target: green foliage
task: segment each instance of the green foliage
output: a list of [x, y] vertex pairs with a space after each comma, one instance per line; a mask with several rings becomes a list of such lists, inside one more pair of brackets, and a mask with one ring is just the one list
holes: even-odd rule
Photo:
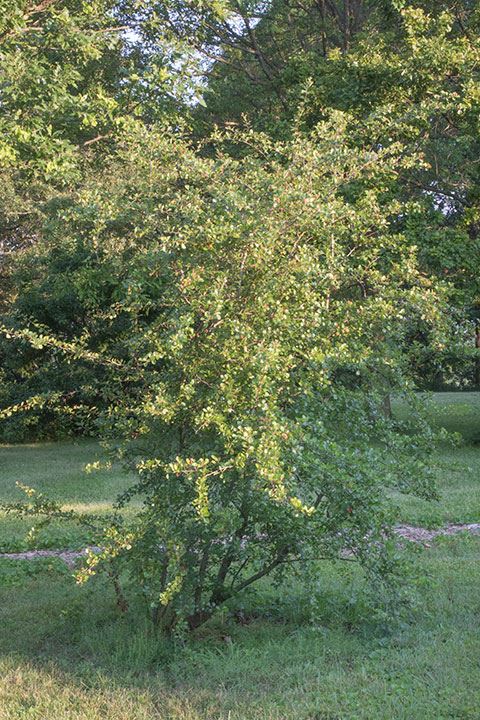
[[[155, 621], [168, 631], [185, 622], [191, 629], [205, 622], [220, 605], [272, 571], [281, 577], [290, 565], [324, 557], [358, 561], [372, 579], [388, 583], [395, 578], [395, 543], [388, 537], [392, 516], [386, 491], [388, 487], [429, 497], [434, 489], [424, 465], [434, 438], [418, 411], [403, 423], [385, 415], [383, 403], [386, 393], [399, 392], [415, 407], [405, 372], [404, 318], [415, 311], [435, 320], [439, 312], [434, 285], [417, 272], [415, 257], [396, 219], [417, 210], [391, 197], [399, 173], [415, 161], [396, 146], [377, 151], [352, 149], [344, 132], [349, 120], [339, 112], [307, 138], [283, 144], [253, 133], [216, 138], [217, 157], [201, 159], [181, 138], [144, 132], [124, 146], [121, 157], [87, 183], [68, 208], [51, 221], [47, 256], [56, 243], [68, 243], [80, 237], [87, 246], [99, 247], [123, 279], [115, 278], [110, 310], [93, 299], [92, 316], [104, 331], [112, 319], [125, 318], [112, 333], [84, 333], [82, 337], [62, 340], [41, 330], [4, 330], [49, 357], [101, 369], [104, 392], [110, 397], [104, 431], [126, 440], [118, 452], [139, 478], [119, 501], [120, 507], [138, 495], [143, 509], [130, 524], [116, 520], [105, 533], [104, 554], [93, 557], [81, 577], [86, 578], [107, 560], [125, 569], [135, 590], [144, 596]], [[248, 145], [252, 153], [238, 161], [221, 152], [222, 142]]]
[[[3, 190], [0, 202], [0, 251], [3, 255], [35, 243], [41, 234], [43, 220], [50, 215], [48, 202], [62, 202], [61, 193], [81, 185], [88, 169], [99, 165], [110, 154], [115, 152], [116, 144], [145, 123], [159, 122], [168, 118], [170, 122], [183, 123], [177, 110], [184, 105], [185, 98], [195, 99], [194, 59], [177, 44], [164, 42], [158, 30], [156, 34], [147, 26], [143, 3], [132, 3], [127, 0], [48, 0], [38, 3], [27, 0], [1, 0], [0, 5], [0, 176]], [[8, 285], [2, 292], [8, 299]]]
[[[174, 80], [169, 67], [168, 50], [147, 53], [142, 47], [144, 28], [139, 13], [127, 2], [112, 0], [92, 0], [86, 4], [70, 0], [53, 0], [36, 5], [25, 0], [4, 0], [0, 30], [2, 42], [1, 72], [3, 80], [0, 119], [2, 134], [0, 161], [4, 167], [12, 166], [44, 179], [65, 183], [76, 178], [85, 152], [101, 140], [111, 140], [129, 131], [136, 122], [147, 116], [150, 121], [166, 114]], [[151, 93], [152, 84], [156, 85], [156, 94]]]
[[[450, 336], [449, 303], [462, 307], [476, 303], [476, 164], [471, 164], [458, 190], [461, 163], [472, 154], [478, 48], [451, 13], [394, 8], [388, 3], [344, 4], [343, 20], [333, 2], [318, 34], [310, 28], [311, 11], [274, 4], [258, 19], [249, 5], [97, 2], [88, 5], [56, 0], [40, 6], [10, 3], [3, 28], [5, 76], [0, 114], [4, 130], [3, 165], [7, 190], [3, 224], [12, 248], [2, 323], [2, 418], [9, 438], [100, 431], [112, 440], [112, 453], [136, 473], [136, 481], [118, 498], [117, 509], [139, 499], [142, 509], [131, 518], [115, 515], [105, 527], [102, 553], [91, 557], [79, 580], [105, 567], [117, 583], [121, 573], [144, 600], [155, 623], [167, 631], [201, 626], [220, 607], [272, 572], [281, 581], [292, 566], [305, 568], [318, 559], [357, 562], [390, 599], [400, 559], [391, 531], [394, 515], [391, 491], [431, 498], [435, 489], [426, 465], [436, 437], [413, 391], [413, 379], [424, 374], [427, 351], [444, 352]], [[261, 97], [260, 123], [270, 131], [215, 132], [194, 145], [182, 131], [176, 103], [189, 103], [199, 89], [184, 69], [196, 63], [195, 52], [214, 47], [216, 63], [244, 62], [251, 47], [276, 103]], [[300, 31], [279, 52], [291, 58], [274, 74], [259, 41], [273, 47], [276, 35], [293, 17]], [[69, 519], [75, 515], [42, 495], [35, 495], [22, 513]], [[400, 420], [388, 412], [392, 393], [410, 406], [409, 417]], [[214, 66], [210, 91], [219, 79]], [[457, 73], [451, 90], [451, 64]]]
[[[74, 0], [53, 0], [38, 4], [22, 0], [6, 0], [0, 8], [0, 76], [0, 174], [4, 191], [0, 200], [0, 257], [2, 264], [0, 311], [8, 326], [8, 342], [0, 341], [0, 406], [15, 409], [2, 414], [2, 438], [7, 441], [96, 434], [99, 411], [110, 402], [102, 370], [70, 363], [58, 355], [42, 356], [42, 343], [20, 335], [25, 330], [69, 340], [89, 336], [97, 347], [128, 326], [123, 315], [115, 319], [115, 293], [123, 281], [122, 263], [129, 261], [124, 253], [113, 268], [112, 254], [72, 233], [63, 242], [61, 222], [67, 221], [72, 198], [116, 154], [118, 147], [147, 124], [169, 122], [179, 126], [185, 124], [185, 99], [194, 100], [197, 92], [192, 77], [195, 61], [178, 43], [166, 41], [160, 29], [152, 27], [148, 3], [142, 4], [119, 0], [94, 0], [85, 3]], [[86, 208], [83, 220], [85, 231], [91, 209]]]
[[[480, 376], [478, 352], [475, 348], [475, 326], [480, 315], [478, 273], [480, 250], [478, 227], [479, 199], [478, 151], [479, 45], [479, 18], [477, 5], [466, 2], [328, 2], [308, 3], [294, 7], [280, 0], [257, 12], [253, 31], [238, 34], [222, 20], [204, 19], [206, 26], [216, 28], [216, 43], [223, 53], [213, 66], [206, 91], [207, 107], [198, 111], [198, 123], [243, 124], [246, 115], [252, 123], [277, 137], [291, 137], [294, 116], [298, 116], [307, 131], [334, 108], [345, 110], [356, 117], [350, 128], [351, 140], [361, 147], [385, 147], [396, 141], [422, 154], [423, 160], [402, 172], [395, 196], [413, 199], [422, 206], [421, 211], [410, 216], [405, 231], [426, 273], [434, 273], [448, 288], [453, 316], [459, 327], [445, 339], [443, 348], [431, 340], [428, 329], [414, 317], [410, 331], [411, 341], [417, 344], [418, 353], [414, 367], [421, 385], [433, 388], [463, 385], [477, 386]], [[240, 17], [249, 16], [249, 6], [236, 5]]]
[[[1, 406], [11, 409], [2, 414], [2, 436], [7, 442], [31, 439], [57, 438], [77, 434], [90, 435], [98, 433], [97, 423], [100, 411], [109, 403], [111, 390], [106, 380], [110, 368], [104, 365], [93, 366], [88, 352], [84, 362], [73, 362], [64, 352], [64, 345], [80, 337], [97, 349], [128, 328], [128, 317], [116, 311], [116, 294], [124, 279], [128, 260], [128, 251], [114, 259], [109, 254], [80, 238], [70, 238], [66, 241], [60, 236], [65, 210], [60, 208], [55, 229], [46, 238], [11, 262], [11, 277], [21, 291], [10, 304], [7, 316], [8, 328], [0, 342], [1, 371], [3, 382], [0, 392]], [[54, 352], [44, 353], [53, 335], [62, 337]]]

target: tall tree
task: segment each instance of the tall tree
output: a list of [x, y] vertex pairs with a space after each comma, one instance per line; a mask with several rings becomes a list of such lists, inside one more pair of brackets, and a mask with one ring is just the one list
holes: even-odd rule
[[153, 122], [167, 116], [172, 117], [190, 83], [178, 68], [171, 72], [178, 53], [172, 45], [147, 43], [141, 10], [137, 4], [118, 0], [44, 0], [38, 3], [30, 0], [2, 0], [0, 8], [0, 169], [4, 191], [0, 203], [0, 252], [29, 241], [38, 233], [35, 217], [41, 203], [51, 195], [78, 181], [86, 163], [96, 162], [139, 122]]
[[[253, 52], [245, 23], [235, 26], [243, 42], [232, 37], [217, 49], [221, 58], [213, 65], [206, 95], [207, 109], [198, 109], [199, 122], [249, 123], [266, 129], [275, 136], [290, 136], [298, 121], [308, 131], [333, 108], [345, 110], [352, 114], [351, 141], [362, 147], [386, 147], [397, 140], [422, 152], [422, 161], [401, 174], [395, 193], [418, 203], [418, 217], [403, 228], [427, 273], [433, 272], [450, 287], [451, 311], [457, 322], [442, 354], [428, 346], [429, 329], [420, 321], [415, 335], [427, 356], [449, 366], [455, 355], [448, 346], [463, 336], [458, 325], [470, 325], [469, 346], [474, 353], [474, 323], [480, 312], [478, 265], [480, 261], [479, 210], [479, 166], [478, 119], [480, 32], [478, 6], [470, 2], [307, 3], [300, 5], [276, 2], [258, 12], [254, 29], [258, 52]], [[456, 364], [461, 368], [473, 367], [472, 356], [468, 362], [463, 348], [458, 348]], [[261, 66], [270, 67], [271, 79], [267, 82]], [[473, 380], [471, 369], [466, 376]]]
[[[27, 0], [0, 0], [0, 178], [3, 186], [0, 198], [0, 307], [11, 328], [39, 324], [68, 340], [80, 332], [101, 333], [97, 326], [92, 327], [91, 308], [110, 301], [120, 275], [104, 265], [102, 248], [85, 247], [80, 233], [71, 243], [63, 241], [58, 218], [67, 218], [72, 199], [134, 133], [152, 124], [181, 126], [188, 111], [184, 101], [192, 102], [196, 91], [191, 72], [187, 74], [186, 67], [193, 59], [177, 45], [147, 28], [143, 5], [122, 0], [46, 0], [38, 3]], [[21, 343], [0, 343], [0, 368], [2, 404], [22, 403], [29, 397], [57, 391], [78, 405], [78, 395], [68, 395], [82, 385], [92, 407], [102, 390], [95, 374], [81, 377], [53, 363], [43, 365], [35, 351]], [[48, 434], [73, 427], [67, 422], [57, 423], [50, 413], [42, 413], [31, 426], [32, 418], [7, 432], [18, 439], [24, 432]], [[95, 266], [96, 284], [87, 272]], [[27, 251], [34, 243], [39, 250]]]

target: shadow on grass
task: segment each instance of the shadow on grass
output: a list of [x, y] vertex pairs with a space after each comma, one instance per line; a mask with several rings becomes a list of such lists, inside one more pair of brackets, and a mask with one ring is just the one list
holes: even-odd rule
[[154, 634], [140, 605], [119, 617], [111, 588], [100, 578], [80, 588], [57, 563], [45, 563], [35, 570], [11, 564], [9, 577], [3, 572], [0, 588], [0, 667], [4, 677], [0, 687], [0, 707], [9, 707], [8, 718], [138, 720], [333, 720], [359, 720], [464, 718], [474, 720], [480, 698], [478, 684], [480, 576], [475, 569], [480, 551], [480, 538], [449, 538], [418, 558], [433, 579], [424, 587], [421, 610], [413, 623], [387, 635], [376, 632], [356, 582], [325, 569], [319, 579], [324, 588], [316, 597], [317, 624], [309, 622], [313, 600], [294, 583], [281, 591], [263, 587], [255, 598], [246, 596], [235, 610], [243, 614], [239, 623], [227, 609], [186, 642], [168, 642]]
[[[56, 559], [43, 559], [32, 562], [3, 560], [0, 567], [0, 621], [4, 630], [0, 637], [0, 652], [20, 654], [30, 659], [53, 659], [66, 667], [89, 665], [106, 672], [140, 675], [154, 671], [167, 672], [179, 657], [193, 650], [221, 653], [238, 640], [250, 645], [249, 637], [254, 638], [254, 643], [281, 637], [306, 629], [324, 635], [330, 631], [346, 632], [364, 638], [382, 636], [382, 629], [374, 618], [360, 574], [349, 568], [344, 573], [331, 567], [323, 570], [319, 577], [319, 585], [323, 585], [323, 591], [312, 595], [302, 590], [298, 582], [288, 583], [280, 590], [266, 584], [257, 591], [239, 597], [235, 602], [219, 610], [215, 618], [191, 635], [180, 634], [172, 639], [165, 639], [155, 631], [149, 619], [145, 605], [130, 598], [130, 608], [126, 614], [119, 613], [111, 584], [102, 577], [94, 578], [82, 587], [76, 584], [69, 569]], [[313, 623], [314, 615], [322, 620], [318, 627]]]

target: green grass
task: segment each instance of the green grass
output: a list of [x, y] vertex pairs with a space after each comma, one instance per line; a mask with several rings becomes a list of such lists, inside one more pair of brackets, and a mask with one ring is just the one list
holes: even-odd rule
[[[326, 565], [321, 568], [316, 598], [317, 618], [312, 624], [310, 594], [294, 581], [280, 591], [265, 586], [243, 600], [247, 608], [255, 608], [255, 619], [247, 626], [237, 624], [227, 609], [186, 642], [172, 645], [153, 635], [140, 609], [133, 606], [126, 616], [118, 617], [111, 588], [98, 578], [79, 588], [66, 568], [57, 561], [45, 560], [30, 564], [2, 560], [0, 566], [0, 720], [265, 720], [477, 720], [480, 716], [480, 571], [480, 537], [465, 536], [438, 540], [431, 549], [417, 556], [415, 561], [429, 579], [420, 585], [420, 603], [410, 623], [387, 630], [371, 612], [357, 574]], [[435, 396], [433, 411], [442, 425], [463, 433], [464, 445], [440, 450], [434, 462], [443, 498], [433, 505], [399, 496], [402, 519], [425, 524], [480, 520], [480, 446], [474, 445], [479, 423], [479, 395]], [[0, 448], [0, 498], [18, 498], [12, 481], [19, 480], [66, 501], [70, 506], [104, 508], [128, 480], [118, 472], [83, 475], [82, 466], [96, 454], [91, 443]], [[9, 535], [4, 519], [0, 519], [1, 538]]]
[[[480, 392], [450, 393], [441, 392], [430, 395], [428, 401], [428, 415], [433, 424], [446, 430], [454, 436], [451, 443], [446, 443], [435, 453], [433, 467], [440, 497], [439, 501], [424, 501], [413, 497], [396, 494], [395, 498], [399, 507], [400, 521], [427, 527], [433, 527], [449, 523], [459, 523], [480, 522]], [[394, 406], [394, 412], [401, 415], [405, 409]]]
[[466, 444], [480, 445], [480, 392], [440, 392], [429, 395], [429, 415], [433, 422], [453, 433], [458, 433]]
[[0, 497], [4, 500], [18, 500], [25, 496], [16, 486], [17, 482], [30, 486], [72, 506], [93, 508], [110, 506], [111, 500], [119, 490], [127, 485], [128, 479], [120, 469], [112, 470], [98, 470], [88, 474], [84, 470], [86, 465], [97, 459], [101, 460], [105, 459], [104, 452], [97, 442], [90, 441], [46, 443], [23, 445], [0, 445]]
[[276, 616], [261, 615], [249, 626], [238, 626], [226, 615], [173, 651], [151, 633], [135, 611], [120, 621], [116, 615], [113, 598], [100, 580], [82, 589], [71, 585], [69, 579], [53, 567], [30, 577], [20, 577], [17, 586], [0, 590], [0, 676], [0, 718], [35, 718], [39, 720], [153, 719], [172, 720], [334, 720], [413, 720], [477, 719], [480, 704], [478, 615], [480, 611], [479, 539], [457, 539], [441, 544], [420, 559], [432, 576], [432, 583], [423, 590], [423, 607], [415, 622], [387, 637], [376, 631], [366, 612], [351, 609], [346, 623], [344, 610], [349, 598], [350, 581], [325, 568], [320, 578], [325, 587], [324, 612], [317, 627], [307, 623], [302, 606], [302, 593], [297, 587], [297, 603], [293, 605], [289, 595], [279, 600]]
[[[0, 502], [12, 502], [24, 500], [26, 496], [16, 483], [31, 487], [53, 499], [61, 501], [66, 508], [100, 514], [108, 511], [117, 494], [127, 487], [131, 479], [118, 468], [111, 470], [100, 470], [90, 473], [85, 473], [85, 466], [97, 459], [105, 459], [104, 453], [97, 442], [81, 441], [77, 442], [45, 443], [22, 445], [0, 445]], [[95, 540], [90, 534], [78, 528], [60, 523], [55, 523], [40, 531], [36, 546], [44, 548], [55, 547], [81, 547]], [[0, 514], [0, 552], [26, 549], [26, 534], [33, 523], [28, 519], [23, 520]]]
[[436, 501], [426, 501], [410, 496], [395, 494], [395, 499], [399, 507], [399, 518], [401, 522], [428, 527], [435, 527], [450, 523], [467, 523], [480, 522], [480, 448], [466, 447], [440, 450], [435, 457], [435, 475], [440, 499]]

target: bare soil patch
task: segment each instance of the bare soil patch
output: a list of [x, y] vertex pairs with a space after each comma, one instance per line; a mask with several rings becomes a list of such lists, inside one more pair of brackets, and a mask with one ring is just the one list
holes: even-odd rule
[[[437, 529], [428, 529], [421, 527], [404, 524], [395, 527], [395, 533], [400, 537], [409, 541], [417, 543], [427, 544], [439, 536], [452, 536], [462, 532], [474, 534], [480, 534], [480, 523], [471, 523], [467, 524], [449, 524]], [[23, 560], [33, 560], [45, 558], [57, 558], [63, 561], [70, 567], [74, 567], [78, 559], [86, 558], [87, 552], [100, 553], [103, 548], [96, 546], [89, 546], [81, 550], [58, 549], [36, 550], [31, 550], [22, 552], [4, 553], [0, 553], [0, 559]]]

